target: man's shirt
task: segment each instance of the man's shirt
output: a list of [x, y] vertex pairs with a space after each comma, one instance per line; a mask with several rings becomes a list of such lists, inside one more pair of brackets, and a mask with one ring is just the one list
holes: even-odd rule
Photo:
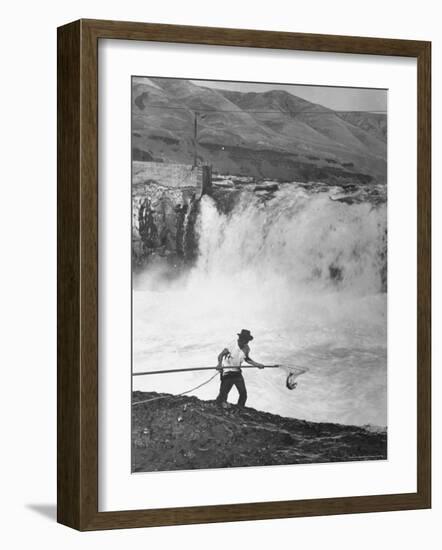
[[242, 364], [248, 357], [250, 350], [249, 346], [245, 344], [242, 349], [239, 347], [237, 342], [226, 348], [229, 352], [224, 355], [222, 362], [223, 373], [232, 372], [241, 372], [240, 368]]

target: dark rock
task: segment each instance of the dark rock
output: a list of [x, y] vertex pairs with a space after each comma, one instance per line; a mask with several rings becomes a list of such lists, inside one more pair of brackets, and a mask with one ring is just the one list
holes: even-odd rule
[[144, 183], [132, 186], [132, 257], [134, 268], [143, 267], [153, 256], [168, 258], [171, 264], [191, 263], [195, 259], [197, 252], [197, 244], [194, 227], [198, 213], [199, 203], [193, 190], [188, 188], [167, 188], [151, 180]]
[[273, 184], [261, 185], [256, 185], [254, 189], [256, 191], [264, 191], [273, 192], [278, 190], [279, 188], [278, 184], [274, 183]]
[[[212, 401], [201, 401], [194, 397], [176, 396], [165, 394], [134, 392], [134, 402], [155, 397], [162, 397], [142, 406], [132, 406], [133, 439], [132, 456], [133, 471], [150, 471], [294, 464], [319, 463], [342, 461], [385, 460], [387, 456], [387, 432], [381, 428], [350, 426], [327, 423], [317, 423], [283, 417], [249, 408], [239, 409], [234, 406], [230, 409], [220, 408]], [[138, 435], [148, 425], [150, 433], [149, 443]], [[186, 415], [182, 415], [182, 421], [178, 423], [177, 418], [183, 410], [186, 406]]]

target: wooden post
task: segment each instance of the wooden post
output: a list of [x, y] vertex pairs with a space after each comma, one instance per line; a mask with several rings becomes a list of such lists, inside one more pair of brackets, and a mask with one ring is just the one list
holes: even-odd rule
[[212, 166], [206, 164], [202, 166], [202, 195], [206, 194], [210, 195], [211, 194], [212, 186]]
[[198, 124], [198, 111], [193, 114], [195, 115], [194, 120], [194, 162], [193, 164], [195, 168], [197, 165], [197, 158], [198, 150], [197, 146], [198, 142], [197, 140]]

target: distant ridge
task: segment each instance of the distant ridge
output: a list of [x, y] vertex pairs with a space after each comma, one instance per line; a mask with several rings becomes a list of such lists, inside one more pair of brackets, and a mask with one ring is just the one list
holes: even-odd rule
[[358, 181], [366, 183], [386, 183], [387, 127], [386, 115], [378, 113], [350, 112], [338, 112], [308, 101], [282, 90], [274, 90], [257, 93], [205, 88], [187, 80], [135, 77], [132, 84], [132, 133], [133, 160], [155, 160], [165, 162], [192, 162], [194, 154], [194, 113], [198, 111], [198, 154], [201, 161], [212, 163], [215, 172], [285, 180], [338, 182], [345, 181]]

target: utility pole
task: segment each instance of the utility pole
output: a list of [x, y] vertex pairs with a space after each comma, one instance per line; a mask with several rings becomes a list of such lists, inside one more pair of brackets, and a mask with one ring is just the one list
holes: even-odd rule
[[194, 167], [198, 166], [197, 165], [198, 155], [198, 146], [197, 148], [198, 143], [197, 139], [198, 125], [198, 112], [195, 112], [194, 115], [194, 163]]

